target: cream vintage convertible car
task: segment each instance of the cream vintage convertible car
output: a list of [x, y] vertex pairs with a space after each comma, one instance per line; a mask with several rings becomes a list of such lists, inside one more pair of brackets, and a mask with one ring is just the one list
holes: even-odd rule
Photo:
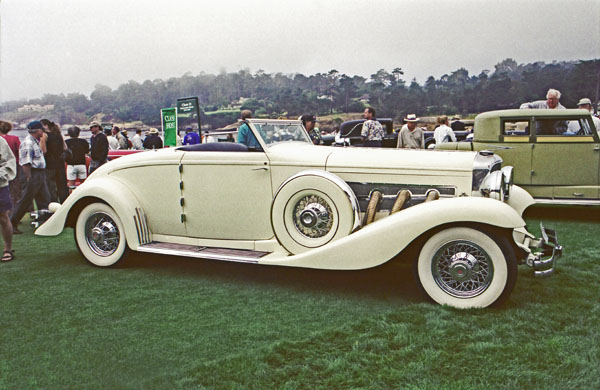
[[536, 275], [550, 274], [561, 251], [554, 231], [542, 228], [543, 238], [538, 240], [528, 232], [521, 214], [534, 201], [525, 191], [512, 184], [512, 167], [501, 168], [501, 158], [489, 152], [448, 152], [314, 146], [299, 121], [251, 119], [248, 123], [261, 146], [253, 149], [241, 144], [218, 142], [153, 151], [122, 157], [99, 168], [62, 205], [52, 204], [53, 216], [36, 230], [36, 234], [46, 236], [58, 235], [66, 227], [73, 227], [78, 247], [85, 258], [95, 266], [110, 266], [120, 260], [128, 249], [140, 252], [262, 264], [338, 270], [353, 270], [374, 267], [396, 257], [403, 260], [413, 253], [417, 278], [427, 295], [436, 302], [462, 308], [487, 306], [500, 302], [509, 295], [516, 281], [518, 263], [534, 267]]

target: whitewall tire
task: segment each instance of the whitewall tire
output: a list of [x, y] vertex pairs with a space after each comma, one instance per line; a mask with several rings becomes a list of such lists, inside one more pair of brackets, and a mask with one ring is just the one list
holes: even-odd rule
[[485, 233], [471, 228], [461, 227], [456, 227], [443, 230], [430, 237], [421, 250], [417, 262], [418, 281], [425, 292], [435, 302], [459, 308], [481, 308], [500, 303], [505, 298], [509, 295], [515, 283], [517, 274], [517, 263], [513, 252], [505, 238], [499, 238], [497, 242]]
[[119, 217], [111, 207], [103, 203], [92, 203], [84, 208], [79, 215], [75, 227], [75, 237], [78, 248], [84, 257], [91, 263], [96, 266], [105, 267], [113, 265], [116, 263], [124, 256], [127, 246], [122, 223]]
[[308, 174], [296, 177], [282, 185], [278, 191], [272, 204], [271, 219], [274, 232], [281, 245], [292, 254], [301, 253], [319, 247], [350, 234], [356, 226], [357, 214], [347, 190], [342, 189], [338, 184], [323, 176]]

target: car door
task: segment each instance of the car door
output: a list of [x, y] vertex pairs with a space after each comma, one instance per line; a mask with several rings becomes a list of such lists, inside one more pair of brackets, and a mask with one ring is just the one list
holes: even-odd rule
[[274, 237], [270, 220], [270, 210], [273, 197], [269, 161], [265, 153], [261, 151], [253, 152], [187, 151], [181, 162], [182, 192], [182, 201], [187, 236], [209, 239], [262, 240]]
[[600, 147], [598, 136], [589, 118], [580, 118], [576, 120], [572, 118], [535, 118], [536, 133], [532, 159], [532, 185], [552, 189], [552, 197], [556, 199], [597, 199], [599, 195]]
[[500, 144], [497, 149], [490, 149], [502, 157], [504, 166], [514, 166], [514, 183], [527, 189], [531, 184], [531, 168], [532, 160], [533, 140], [530, 135], [530, 119], [525, 117], [519, 118], [501, 119]]

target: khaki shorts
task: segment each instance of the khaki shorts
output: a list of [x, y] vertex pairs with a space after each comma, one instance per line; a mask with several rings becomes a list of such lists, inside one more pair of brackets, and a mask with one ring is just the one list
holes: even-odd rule
[[76, 180], [77, 178], [82, 180], [87, 178], [87, 173], [86, 166], [87, 165], [84, 164], [80, 165], [67, 165], [67, 180]]

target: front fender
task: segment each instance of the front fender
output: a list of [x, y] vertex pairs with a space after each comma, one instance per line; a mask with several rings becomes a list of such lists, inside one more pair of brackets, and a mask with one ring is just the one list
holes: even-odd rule
[[45, 236], [55, 236], [59, 234], [63, 231], [69, 214], [74, 207], [81, 202], [91, 198], [95, 198], [99, 199], [110, 206], [117, 214], [120, 218], [125, 230], [125, 234], [128, 244], [131, 249], [136, 249], [139, 244], [138, 233], [135, 227], [134, 215], [136, 217], [136, 208], [139, 208], [139, 202], [135, 196], [124, 183], [117, 179], [106, 176], [85, 182], [76, 189], [49, 219], [38, 228], [35, 232], [36, 235]]
[[294, 256], [270, 260], [266, 258], [258, 262], [262, 264], [283, 265], [313, 268], [347, 270], [352, 269], [363, 269], [377, 266], [384, 263], [394, 257], [422, 234], [441, 225], [452, 223], [479, 223], [509, 229], [524, 227], [526, 223], [513, 208], [502, 202], [488, 198], [460, 197], [422, 203], [387, 217], [380, 219], [352, 234], [323, 246]]

